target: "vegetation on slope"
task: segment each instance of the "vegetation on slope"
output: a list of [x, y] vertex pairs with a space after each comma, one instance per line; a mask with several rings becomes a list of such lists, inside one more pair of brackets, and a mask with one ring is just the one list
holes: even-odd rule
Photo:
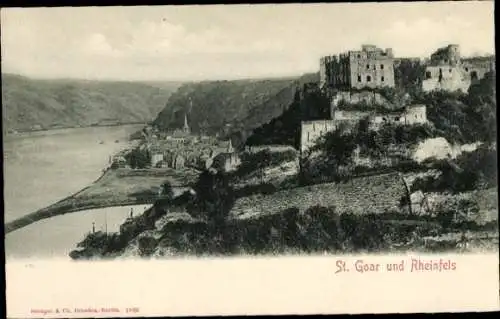
[[246, 132], [250, 131], [255, 127], [259, 126], [280, 115], [290, 104], [293, 99], [296, 86], [306, 81], [317, 78], [316, 73], [299, 77], [278, 79], [256, 80], [214, 81], [184, 84], [179, 90], [170, 97], [165, 108], [159, 114], [153, 124], [161, 130], [170, 130], [182, 127], [185, 113], [186, 114], [191, 128], [194, 132], [205, 132], [209, 134], [233, 135], [235, 144], [246, 137]]
[[479, 141], [491, 142], [496, 141], [496, 75], [493, 71], [486, 74], [484, 78], [470, 86], [468, 93], [437, 91], [416, 94], [414, 97], [415, 102], [427, 105], [427, 116], [437, 129], [439, 136], [445, 137], [449, 142], [468, 143]]
[[96, 125], [107, 123], [119, 124], [124, 123], [134, 123], [151, 121], [164, 106], [171, 94], [180, 84], [172, 82], [158, 83], [124, 82], [69, 80], [37, 80], [16, 75], [2, 74], [2, 91], [3, 125], [6, 130], [15, 130], [19, 131], [35, 129], [47, 129], [61, 127], [72, 127]]
[[259, 127], [254, 129], [251, 135], [247, 139], [245, 144], [249, 146], [271, 144], [277, 144], [288, 145], [298, 147], [300, 142], [299, 138], [300, 134], [301, 121], [305, 120], [324, 119], [329, 117], [329, 102], [326, 96], [317, 88], [316, 83], [311, 83], [296, 91], [294, 98], [290, 106], [280, 116], [276, 117]]
[[[142, 229], [152, 230], [151, 234], [138, 235], [137, 227], [130, 237], [137, 236], [138, 255], [142, 257], [169, 255], [232, 255], [251, 254], [320, 253], [329, 252], [333, 253], [413, 251], [433, 252], [456, 251], [460, 245], [466, 242], [481, 246], [488, 243], [490, 249], [497, 249], [493, 239], [497, 228], [496, 222], [481, 225], [465, 220], [455, 220], [448, 211], [433, 217], [403, 214], [399, 212], [383, 212], [375, 214], [358, 215], [347, 212], [339, 213], [335, 207], [314, 206], [301, 213], [297, 208], [290, 208], [274, 214], [248, 219], [230, 219], [216, 232], [207, 221], [183, 219], [168, 222], [160, 231], [156, 230], [152, 221], [143, 220], [139, 225]], [[127, 248], [125, 233], [106, 235], [98, 233], [90, 234], [78, 246], [84, 249], [70, 253], [72, 258], [79, 259], [97, 257], [103, 258], [118, 256]], [[466, 239], [459, 234], [464, 228], [478, 232], [474, 237]], [[489, 240], [482, 242], [481, 232], [488, 232]], [[448, 235], [448, 238], [440, 239], [439, 235]]]
[[480, 189], [485, 189], [497, 187], [497, 150], [486, 145], [481, 145], [479, 148], [472, 152], [463, 153], [454, 160], [445, 160], [437, 161], [431, 165], [442, 173], [438, 176], [432, 176], [420, 177], [416, 179], [411, 188], [412, 192], [419, 190], [423, 192], [437, 192], [450, 191], [455, 193]]

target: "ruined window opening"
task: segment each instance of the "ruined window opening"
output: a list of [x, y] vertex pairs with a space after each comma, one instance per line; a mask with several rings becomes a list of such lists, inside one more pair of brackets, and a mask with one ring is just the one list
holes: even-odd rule
[[466, 67], [465, 70], [467, 72], [470, 70]]
[[395, 117], [395, 121], [400, 121], [400, 117]]
[[366, 69], [369, 69], [369, 64], [367, 64], [366, 67]]
[[449, 70], [450, 74], [452, 71], [451, 67]]
[[385, 79], [383, 75], [381, 78], [382, 83], [383, 82], [384, 82]]
[[380, 69], [384, 69], [384, 65], [382, 63], [380, 66]]
[[369, 74], [366, 79], [367, 79], [367, 82], [371, 82], [371, 77]]
[[477, 80], [478, 78], [478, 76], [477, 71], [473, 71], [469, 74], [471, 75], [471, 80]]
[[429, 71], [427, 71], [426, 74], [426, 79], [430, 79], [432, 76], [431, 72]]
[[358, 82], [361, 82], [362, 80], [361, 75], [358, 75]]
[[446, 59], [444, 59], [444, 62], [447, 63], [449, 61]]
[[361, 55], [359, 54], [358, 53], [357, 58], [361, 58]]
[[310, 135], [308, 131], [307, 133], [307, 141], [311, 140], [310, 139]]

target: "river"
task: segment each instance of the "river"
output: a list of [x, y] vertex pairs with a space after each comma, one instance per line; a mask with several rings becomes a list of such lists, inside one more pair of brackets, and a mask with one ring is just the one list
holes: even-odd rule
[[[94, 181], [102, 174], [102, 169], [108, 164], [109, 156], [129, 145], [128, 136], [139, 129], [141, 125], [125, 125], [126, 126], [78, 128], [16, 134], [4, 137], [4, 221], [8, 222], [40, 209], [76, 192]], [[131, 206], [77, 212], [42, 220], [8, 234], [5, 238], [6, 259], [65, 257], [69, 258], [68, 254], [91, 229], [94, 221], [96, 230], [104, 230], [106, 223], [108, 231], [116, 231], [127, 216]], [[146, 206], [134, 206], [134, 211], [142, 212]]]

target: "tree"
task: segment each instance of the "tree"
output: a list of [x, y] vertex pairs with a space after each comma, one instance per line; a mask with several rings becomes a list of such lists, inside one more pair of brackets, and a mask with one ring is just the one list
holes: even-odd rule
[[175, 196], [174, 195], [173, 189], [171, 185], [168, 181], [166, 182], [165, 182], [160, 186], [160, 190], [159, 195], [163, 198], [171, 199]]
[[[304, 157], [308, 160], [302, 162], [301, 174], [301, 178], [304, 182], [310, 178], [320, 178], [323, 180], [337, 179], [343, 177], [343, 169], [352, 164], [352, 159], [353, 151], [357, 146], [354, 135], [348, 133], [344, 134], [341, 130], [334, 130], [336, 131], [329, 132], [322, 136], [314, 146], [308, 150], [308, 154]], [[317, 156], [310, 156], [316, 152]]]
[[469, 118], [472, 119], [471, 129], [478, 134], [474, 137], [479, 140], [488, 141], [496, 141], [496, 91], [496, 75], [494, 72], [490, 72], [484, 75], [486, 76], [478, 82], [471, 85], [469, 89], [466, 103], [471, 107], [468, 113]]
[[206, 170], [201, 173], [197, 182], [193, 188], [196, 193], [196, 197], [195, 201], [191, 206], [199, 212], [204, 214], [213, 230], [218, 231], [222, 231], [225, 225], [226, 218], [234, 203], [234, 192], [232, 188], [229, 184], [229, 180], [228, 176], [220, 172], [215, 173]]
[[142, 150], [138, 148], [136, 148], [126, 155], [126, 158], [129, 163], [130, 167], [134, 169], [136, 168], [141, 169], [145, 168], [149, 166], [151, 162], [151, 157], [150, 153], [146, 150]]

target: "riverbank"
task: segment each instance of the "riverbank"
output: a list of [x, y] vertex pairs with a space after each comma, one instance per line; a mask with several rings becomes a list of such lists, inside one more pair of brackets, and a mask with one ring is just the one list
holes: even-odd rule
[[167, 182], [171, 184], [174, 190], [181, 190], [187, 188], [195, 180], [200, 172], [189, 169], [178, 171], [171, 169], [145, 169], [141, 170], [127, 169], [118, 169], [114, 170], [108, 169], [94, 182], [89, 186], [84, 188], [76, 193], [61, 200], [47, 207], [41, 209], [5, 224], [4, 228], [6, 234], [36, 222], [40, 220], [64, 214], [93, 209], [122, 206], [149, 204], [154, 203], [158, 198], [158, 192], [159, 188], [163, 183]]
[[70, 129], [77, 129], [96, 128], [115, 127], [122, 126], [143, 125], [141, 124], [147, 125], [143, 122], [129, 122], [127, 123], [123, 123], [101, 124], [82, 125], [76, 126], [61, 126], [44, 128], [34, 129], [13, 129], [5, 131], [4, 134], [5, 137], [17, 136], [18, 134], [22, 134], [40, 132], [44, 132], [61, 130]]

